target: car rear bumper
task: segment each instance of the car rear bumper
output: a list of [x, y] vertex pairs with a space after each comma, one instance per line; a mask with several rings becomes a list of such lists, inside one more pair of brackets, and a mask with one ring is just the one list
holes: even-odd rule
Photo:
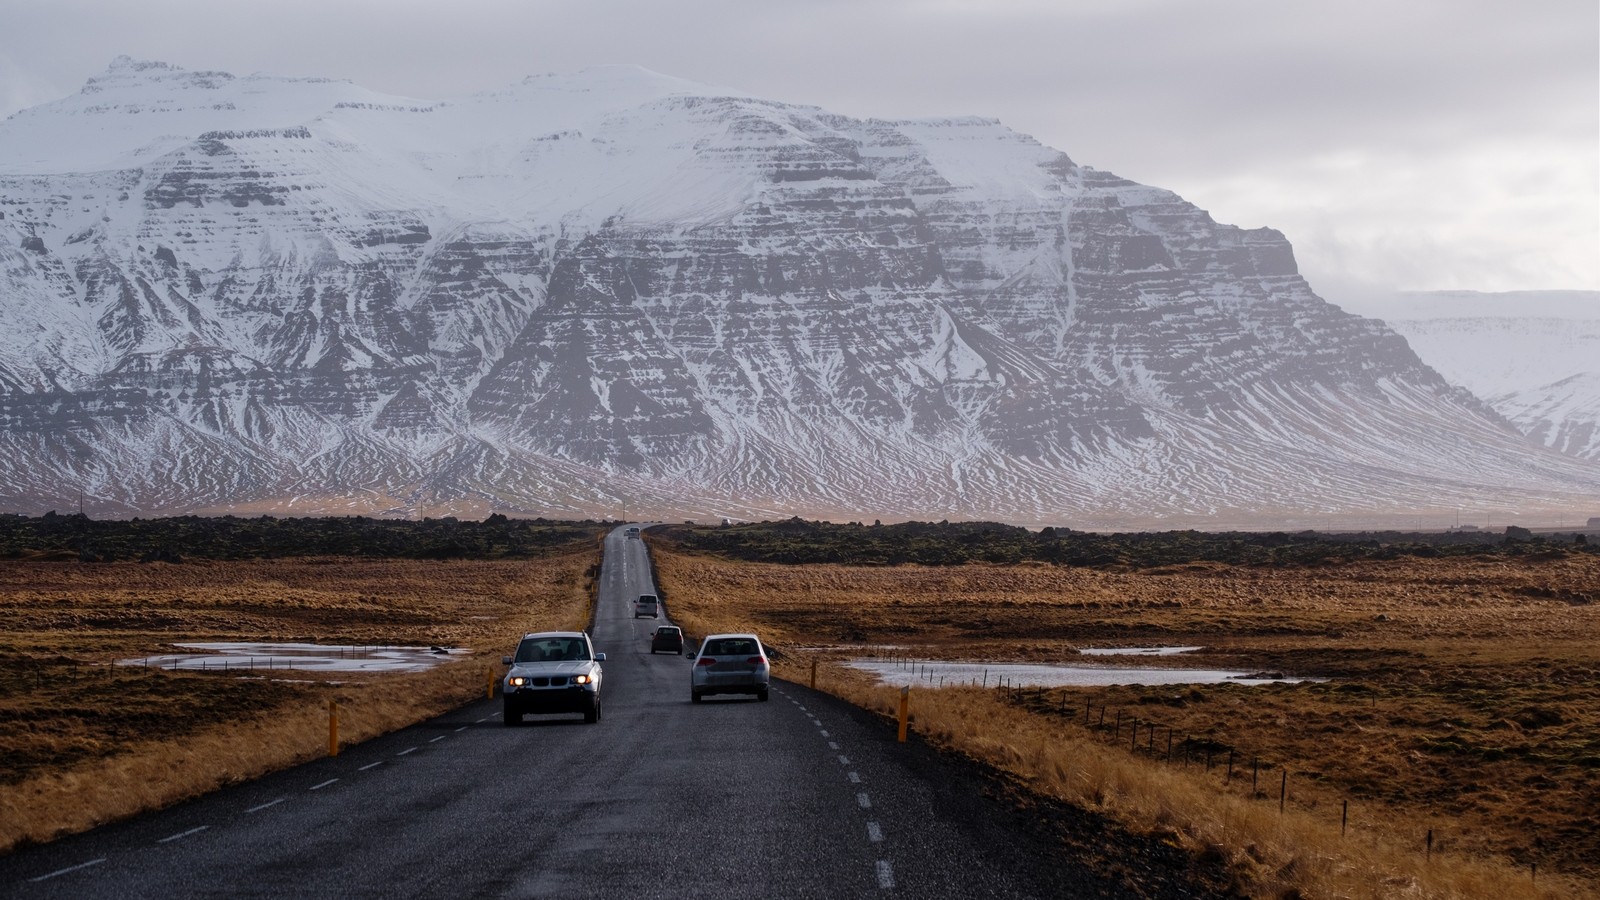
[[728, 681], [711, 684], [692, 683], [692, 692], [704, 696], [719, 694], [761, 694], [769, 691], [769, 682], [763, 681], [749, 680], [745, 681]]

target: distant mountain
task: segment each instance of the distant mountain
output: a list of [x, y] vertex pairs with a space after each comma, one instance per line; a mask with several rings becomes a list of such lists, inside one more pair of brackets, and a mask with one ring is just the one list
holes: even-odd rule
[[1600, 291], [1536, 291], [1489, 293], [1452, 291], [1403, 293], [1379, 303], [1360, 303], [1359, 312], [1381, 318], [1407, 340], [1423, 361], [1453, 383], [1473, 391], [1535, 441], [1568, 454], [1600, 462]]
[[1175, 195], [1084, 166], [990, 119], [860, 120], [616, 66], [537, 78], [458, 101], [427, 102], [382, 95], [343, 82], [199, 72], [121, 58], [72, 97], [13, 114], [0, 128], [0, 510], [39, 511], [83, 502], [96, 515], [213, 511], [612, 515], [660, 517], [986, 518], [1036, 524], [1242, 526], [1412, 520], [1465, 508], [1566, 512], [1600, 507], [1600, 464], [1531, 442], [1493, 409], [1426, 366], [1393, 330], [1325, 303], [1307, 286], [1281, 233], [1224, 226]]

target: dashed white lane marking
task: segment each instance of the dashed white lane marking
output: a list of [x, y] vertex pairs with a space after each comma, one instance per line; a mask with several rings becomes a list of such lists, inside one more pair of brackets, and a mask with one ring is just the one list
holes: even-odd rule
[[313, 786], [308, 789], [313, 791], [318, 790], [333, 784], [341, 779], [334, 778]]
[[252, 813], [263, 810], [284, 802], [286, 798], [281, 797], [246, 810], [246, 813]]
[[430, 739], [429, 743], [434, 743], [444, 739], [447, 736], [443, 735]]
[[454, 730], [458, 733], [467, 729], [468, 726], [462, 726]]
[[868, 793], [862, 792], [857, 794], [858, 805], [863, 809], [870, 809], [872, 806]]
[[851, 761], [848, 757], [843, 755], [839, 755], [838, 759], [841, 764], [847, 767], [851, 765]]
[[876, 864], [877, 876], [880, 888], [887, 890], [893, 889], [895, 885], [892, 868], [888, 860], [878, 860]]
[[834, 751], [838, 751], [840, 748], [837, 742], [829, 741], [828, 744], [829, 748]]
[[162, 844], [174, 841], [197, 833], [209, 829], [208, 825], [202, 825], [176, 834], [170, 835], [164, 838], [156, 840], [158, 844]]
[[380, 760], [361, 767], [359, 767], [358, 771], [365, 771], [367, 770], [383, 764], [384, 761]]
[[492, 717], [485, 717], [475, 721], [474, 725], [475, 724], [482, 723], [487, 721]]
[[830, 737], [830, 733], [826, 730], [822, 730], [820, 733], [824, 738]]
[[879, 843], [883, 841], [883, 834], [879, 823], [870, 820], [866, 825], [869, 841], [873, 843]]
[[847, 777], [850, 782], [859, 784], [861, 780], [859, 774], [854, 771], [847, 772]]
[[403, 756], [411, 753], [415, 751], [420, 748], [414, 746], [402, 751], [398, 752], [395, 756]]
[[96, 865], [105, 862], [107, 858], [98, 858], [93, 860], [58, 870], [42, 875], [28, 879], [31, 883], [36, 883]]

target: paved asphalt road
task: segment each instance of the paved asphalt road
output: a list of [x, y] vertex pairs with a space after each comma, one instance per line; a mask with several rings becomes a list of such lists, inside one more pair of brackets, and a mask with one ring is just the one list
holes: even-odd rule
[[434, 720], [344, 750], [338, 758], [320, 760], [154, 814], [0, 857], [0, 896], [37, 898], [306, 897], [1020, 897], [1105, 896], [1119, 891], [1063, 859], [1007, 805], [986, 799], [972, 781], [925, 749], [896, 743], [892, 729], [851, 707], [798, 685], [776, 682], [769, 702], [721, 696], [691, 705], [686, 658], [648, 652], [655, 619], [632, 619], [631, 599], [653, 589], [644, 543], [618, 530], [607, 537], [594, 637], [605, 654], [602, 721], [586, 726], [579, 716], [530, 716], [520, 729], [502, 725], [498, 699], [481, 701]]

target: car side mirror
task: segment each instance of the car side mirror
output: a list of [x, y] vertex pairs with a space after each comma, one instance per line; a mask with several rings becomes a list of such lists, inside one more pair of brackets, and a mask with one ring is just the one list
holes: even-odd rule
[[513, 658], [507, 654], [506, 656], [502, 656], [501, 661], [503, 665], [511, 665], [513, 662]]
[[596, 662], [602, 662], [606, 661], [606, 653], [600, 652], [595, 654], [594, 658]]

